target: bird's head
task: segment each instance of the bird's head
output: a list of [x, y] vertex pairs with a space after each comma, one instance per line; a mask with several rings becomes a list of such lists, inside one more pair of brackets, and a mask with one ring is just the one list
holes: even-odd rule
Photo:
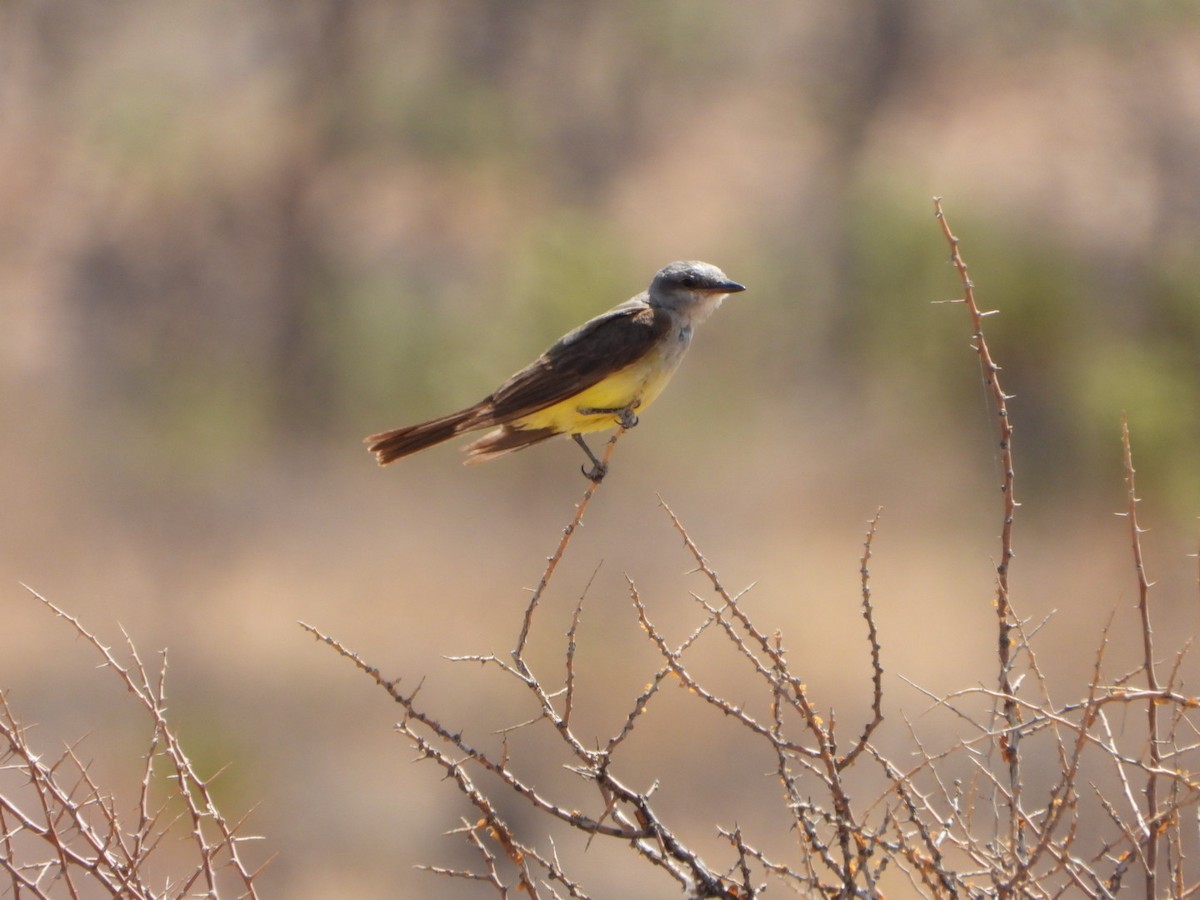
[[730, 279], [717, 267], [701, 261], [678, 261], [665, 266], [654, 276], [649, 289], [649, 302], [654, 306], [675, 309], [701, 321], [713, 312], [727, 295], [746, 290], [743, 285]]

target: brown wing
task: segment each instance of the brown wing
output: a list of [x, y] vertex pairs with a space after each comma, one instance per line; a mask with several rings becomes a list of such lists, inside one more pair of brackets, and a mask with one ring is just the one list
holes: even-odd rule
[[667, 313], [648, 306], [643, 294], [588, 321], [559, 340], [536, 361], [511, 377], [491, 395], [489, 420], [494, 423], [507, 422], [562, 401], [594, 385], [610, 374], [631, 365], [645, 355], [670, 329], [671, 319]]

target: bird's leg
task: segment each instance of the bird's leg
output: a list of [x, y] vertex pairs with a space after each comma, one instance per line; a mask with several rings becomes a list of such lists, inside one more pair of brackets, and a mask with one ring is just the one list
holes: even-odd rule
[[613, 415], [624, 429], [629, 429], [635, 427], [639, 420], [634, 411], [637, 404], [632, 403], [622, 408], [582, 408], [577, 411], [583, 415]]
[[570, 436], [584, 451], [592, 462], [592, 466], [590, 470], [585, 467], [581, 467], [582, 473], [593, 482], [598, 483], [602, 480], [607, 473], [607, 465], [598, 458], [594, 454], [584, 440], [581, 434], [575, 433]]
[[[622, 429], [630, 429], [638, 424], [638, 418], [634, 411], [636, 403], [632, 403], [622, 408], [579, 408], [578, 412], [583, 415], [613, 415]], [[579, 433], [574, 433], [570, 436], [584, 451], [592, 463], [591, 469], [580, 467], [583, 474], [594, 482], [599, 483], [607, 473], [607, 465], [595, 456]]]

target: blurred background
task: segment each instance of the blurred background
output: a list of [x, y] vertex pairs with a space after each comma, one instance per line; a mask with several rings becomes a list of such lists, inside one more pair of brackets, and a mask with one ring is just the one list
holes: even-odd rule
[[[894, 746], [906, 746], [896, 713], [928, 706], [900, 675], [940, 692], [995, 679], [993, 577], [1001, 515], [995, 428], [962, 307], [940, 303], [962, 295], [930, 205], [941, 195], [978, 289], [1013, 414], [1019, 514], [1012, 578], [1016, 609], [1045, 626], [1043, 662], [1066, 697], [1081, 689], [1104, 618], [1115, 609], [1118, 635], [1135, 622], [1118, 432], [1123, 410], [1133, 430], [1149, 565], [1165, 635], [1194, 633], [1200, 469], [1200, 7], [1192, 3], [939, 0], [724, 3], [293, 0], [247, 4], [4, 0], [0, 9], [0, 687], [48, 751], [85, 733], [99, 773], [135, 788], [146, 723], [85, 647], [25, 593], [23, 582], [69, 610], [111, 644], [124, 626], [147, 659], [169, 647], [171, 711], [202, 772], [229, 764], [217, 796], [279, 855], [259, 885], [273, 897], [481, 895], [412, 868], [469, 861], [460, 839], [441, 836], [472, 812], [431, 765], [413, 765], [386, 696], [294, 624], [311, 621], [405, 683], [480, 744], [533, 711], [515, 688], [445, 655], [510, 651], [527, 597], [584, 487], [577, 448], [555, 441], [484, 467], [464, 469], [452, 444], [378, 470], [360, 437], [471, 404], [580, 321], [643, 289], [656, 269], [677, 258], [707, 259], [747, 286], [705, 326], [672, 386], [625, 440], [538, 618], [533, 644], [549, 678], [559, 676], [570, 605], [587, 589], [578, 676], [598, 740], [614, 732], [657, 663], [628, 605], [627, 573], [666, 632], [681, 639], [700, 619], [689, 591], [707, 592], [657, 501], [670, 503], [733, 591], [757, 582], [747, 601], [765, 631], [780, 628], [817, 701], [854, 727], [871, 700], [857, 573], [866, 520], [884, 506], [873, 569]], [[653, 707], [626, 763], [633, 784], [660, 779], [663, 808], [698, 847], [714, 846], [714, 826], [787, 824], [766, 760], [745, 756], [718, 716], [683, 697]], [[601, 874], [600, 896], [674, 895], [665, 879], [596, 844], [577, 870]], [[556, 756], [530, 739], [524, 760], [531, 782], [573, 792]], [[1132, 634], [1111, 652], [1114, 671], [1139, 652]]]

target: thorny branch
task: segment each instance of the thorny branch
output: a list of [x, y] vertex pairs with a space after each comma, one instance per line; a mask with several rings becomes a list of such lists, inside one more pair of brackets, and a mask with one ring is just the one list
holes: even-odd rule
[[[113, 897], [148, 898], [220, 895], [223, 890], [248, 899], [259, 896], [254, 882], [268, 862], [251, 871], [243, 857], [242, 844], [258, 839], [240, 834], [242, 822], [230, 823], [219, 810], [210, 793], [211, 780], [199, 776], [166, 717], [166, 653], [155, 678], [147, 671], [130, 637], [125, 635], [129, 659], [126, 663], [75, 618], [30, 588], [33, 597], [69, 625], [100, 654], [104, 667], [114, 672], [151, 718], [151, 736], [145, 756], [135, 823], [119, 815], [117, 802], [98, 785], [72, 745], [50, 765], [30, 743], [5, 694], [0, 694], [0, 771], [20, 772], [26, 783], [25, 792], [0, 791], [0, 871], [7, 873], [15, 897], [88, 896], [97, 888]], [[167, 837], [190, 844], [194, 861], [190, 869], [180, 870], [178, 862], [167, 864], [160, 885], [154, 871]], [[170, 793], [156, 798], [159, 768], [165, 766]], [[169, 814], [167, 809], [182, 804], [182, 814]], [[176, 827], [182, 819], [187, 829]]]
[[[514, 682], [531, 698], [538, 714], [500, 732], [499, 745], [490, 749], [448, 726], [357, 656], [310, 626], [304, 626], [370, 675], [405, 709], [400, 729], [424, 757], [438, 763], [482, 817], [459, 831], [476, 850], [479, 870], [433, 869], [439, 874], [491, 885], [502, 897], [517, 889], [538, 897], [548, 886], [586, 897], [581, 880], [568, 878], [569, 860], [534, 845], [501, 817], [472, 770], [494, 778], [498, 791], [522, 798], [534, 811], [581, 833], [585, 850], [595, 841], [622, 842], [694, 897], [752, 898], [779, 883], [805, 896], [874, 897], [905, 881], [922, 897], [1115, 897], [1134, 868], [1146, 873], [1147, 896], [1154, 894], [1156, 869], [1168, 873], [1173, 897], [1200, 893], [1200, 832], [1195, 826], [1200, 805], [1200, 701], [1182, 689], [1186, 645], [1176, 653], [1170, 678], [1163, 682], [1155, 666], [1127, 434], [1126, 461], [1135, 557], [1142, 597], [1144, 690], [1130, 683], [1137, 672], [1111, 677], [1104, 668], [1112, 618], [1102, 628], [1088, 684], [1065, 703], [1057, 701], [1035, 645], [1042, 627], [1017, 619], [1008, 596], [1015, 510], [1012, 426], [996, 363], [987, 345], [971, 279], [938, 200], [934, 209], [961, 282], [978, 353], [999, 424], [1003, 517], [996, 585], [998, 688], [975, 686], [941, 695], [917, 688], [931, 704], [923, 716], [949, 718], [950, 742], [937, 747], [904, 715], [907, 735], [884, 733], [886, 683], [869, 568], [881, 516], [870, 521], [858, 572], [869, 676], [869, 712], [856, 736], [842, 748], [836, 715], [819, 707], [781, 630], [764, 628], [740, 591], [730, 591], [676, 514], [659, 499], [711, 597], [692, 592], [698, 614], [682, 639], [669, 638], [651, 603], [627, 575], [626, 586], [638, 623], [661, 662], [606, 738], [587, 740], [576, 732], [581, 693], [576, 669], [587, 587], [577, 599], [562, 651], [566, 666], [554, 677], [537, 671], [527, 651], [535, 637], [536, 609], [547, 597], [557, 565], [567, 551], [595, 487], [591, 485], [560, 539], [525, 612], [511, 662], [495, 654], [460, 657]], [[793, 846], [787, 857], [755, 840], [743, 822], [714, 823], [726, 851], [699, 851], [705, 829], [661, 814], [655, 786], [634, 790], [623, 772], [633, 758], [632, 739], [654, 707], [683, 702], [721, 714], [698, 728], [706, 735], [722, 727], [746, 759], [764, 751], [772, 757]], [[566, 768], [595, 790], [589, 803], [559, 801], [537, 789], [509, 750], [508, 735], [546, 723], [567, 758]], [[1113, 712], [1147, 709], [1147, 734], [1112, 728]], [[1022, 758], [1058, 769], [1027, 784]], [[713, 671], [745, 675], [734, 689], [713, 678]], [[698, 742], [680, 735], [678, 755], [696, 751]], [[1018, 691], [1026, 677], [1036, 685], [1036, 699]], [[673, 681], [686, 690], [669, 696], [662, 688]], [[745, 698], [746, 684], [757, 685], [757, 694]], [[1137, 778], [1147, 785], [1139, 803]]]
[[[476, 848], [485, 833], [502, 847], [514, 870], [504, 882], [531, 891], [525, 860], [534, 859], [549, 874], [549, 858], [520, 843], [464, 771], [470, 765], [491, 773], [508, 790], [593, 839], [621, 840], [695, 896], [757, 897], [774, 881], [806, 895], [837, 897], [882, 896], [884, 884], [906, 879], [921, 895], [936, 897], [1057, 897], [1069, 892], [1112, 898], [1133, 866], [1152, 874], [1165, 846], [1170, 852], [1171, 890], [1181, 897], [1200, 891], [1200, 870], [1186, 858], [1200, 846], [1200, 834], [1184, 832], [1185, 812], [1200, 807], [1200, 779], [1193, 776], [1200, 748], [1199, 701], [1180, 688], [1185, 649], [1179, 650], [1169, 682], [1161, 683], [1155, 670], [1136, 520], [1132, 523], [1142, 602], [1146, 690], [1133, 688], [1129, 675], [1112, 678], [1103, 669], [1111, 622], [1101, 632], [1090, 681], [1075, 699], [1058, 703], [1034, 645], [1042, 626], [1017, 619], [1008, 594], [1015, 510], [1012, 426], [996, 363], [984, 336], [973, 284], [938, 200], [934, 210], [962, 285], [977, 352], [998, 420], [1003, 514], [996, 579], [998, 688], [971, 687], [940, 696], [921, 691], [933, 703], [926, 715], [949, 714], [958, 736], [940, 750], [930, 745], [906, 716], [912, 758], [902, 765], [878, 744], [885, 719], [885, 678], [869, 570], [880, 517], [877, 512], [868, 528], [858, 574], [870, 677], [869, 714], [856, 737], [843, 749], [834, 712], [820, 711], [781, 632], [762, 627], [745, 604], [746, 590], [730, 592], [674, 512], [659, 500], [714, 599], [692, 594], [700, 615], [682, 640], [669, 639], [632, 577], [626, 583], [638, 623], [662, 661], [622, 718], [595, 750], [574, 731], [579, 698], [576, 667], [584, 597], [580, 595], [568, 629], [562, 683], [552, 683], [535, 670], [526, 652], [534, 633], [535, 613], [579, 523], [584, 503], [567, 526], [526, 609], [511, 664], [494, 655], [454, 657], [498, 669], [530, 692], [539, 714], [505, 731], [502, 755], [476, 747], [400, 694], [406, 713], [402, 728], [423, 755], [440, 763], [484, 817], [468, 831]], [[669, 823], [655, 811], [654, 788], [633, 791], [617, 775], [631, 738], [654, 706], [668, 703], [661, 686], [674, 681], [749, 748], [757, 745], [771, 753], [794, 838], [794, 859], [767, 852], [737, 823], [715, 825], [731, 854], [719, 863], [701, 857], [688, 822]], [[507, 733], [548, 721], [573, 761], [568, 769], [596, 788], [593, 811], [579, 811], [534, 792], [508, 755]], [[697, 662], [710, 659], [714, 633], [728, 656], [719, 668], [743, 671], [760, 689], [759, 701], [736, 699], [698, 671]], [[1149, 742], [1111, 728], [1110, 712], [1147, 708]], [[1023, 755], [1056, 762], [1058, 774], [1032, 787], [1024, 782]], [[493, 883], [501, 876], [494, 857], [481, 852], [481, 872], [439, 872]], [[1137, 773], [1146, 780], [1144, 810], [1132, 784]], [[1037, 700], [1019, 694], [1026, 676], [1037, 686]], [[1131, 520], [1135, 502], [1127, 447]], [[354, 657], [392, 692], [395, 687]], [[994, 748], [1000, 750], [1000, 770], [991, 761]], [[547, 879], [563, 884], [562, 868]], [[1007, 809], [999, 820], [988, 811]]]
[[[572, 519], [564, 529], [556, 549], [547, 560], [547, 564], [537, 586], [532, 593], [522, 621], [522, 625], [513, 654], [519, 665], [527, 642], [535, 611], [572, 537], [582, 520], [588, 505], [602, 482], [598, 480], [591, 480], [580, 501], [576, 506]], [[627, 429], [624, 425], [618, 425], [612, 436], [606, 444], [600, 467], [603, 471], [608, 467], [617, 443]]]
[[[1139, 590], [1140, 666], [1117, 676], [1105, 670], [1112, 644], [1122, 635], [1110, 616], [1101, 628], [1087, 683], [1064, 700], [1039, 661], [1040, 624], [1017, 619], [1008, 595], [1014, 520], [1012, 427], [972, 284], [938, 200], [934, 209], [961, 282], [977, 352], [999, 421], [1004, 514], [996, 586], [999, 676], [995, 689], [974, 684], [943, 694], [916, 688], [927, 709], [917, 718], [889, 711], [890, 692], [911, 682], [886, 682], [870, 572], [880, 517], [871, 519], [859, 563], [857, 600], [866, 623], [867, 711], [843, 745], [844, 728], [804, 679], [804, 662], [762, 612], [752, 613], [747, 591], [730, 591], [676, 514], [661, 504], [706, 590], [692, 594], [694, 618], [673, 638], [660, 605], [626, 576], [634, 616], [656, 658], [643, 687], [598, 736], [592, 729], [580, 660], [588, 657], [584, 611], [596, 572], [576, 598], [566, 635], [544, 635], [536, 611], [556, 598], [550, 587], [598, 485], [588, 485], [524, 609], [515, 646], [505, 654], [457, 656], [515, 688], [533, 708], [494, 735], [470, 736], [418, 702], [422, 682], [408, 689], [311, 624], [302, 627], [374, 680], [403, 711], [396, 730], [445, 775], [475, 812], [453, 831], [472, 851], [472, 867], [424, 867], [438, 877], [462, 880], [510, 896], [583, 898], [614, 893], [611, 884], [593, 890], [574, 871], [585, 852], [624, 847], [688, 897], [755, 898], [780, 885], [802, 896], [876, 897], [905, 891], [936, 898], [1116, 896], [1141, 872], [1145, 895], [1200, 896], [1200, 701], [1186, 689], [1188, 640], [1165, 656], [1153, 639], [1128, 425], [1122, 430], [1130, 531]], [[53, 765], [41, 763], [0, 695], [1, 762], [27, 773], [38, 801], [37, 811], [0, 796], [0, 862], [18, 896], [85, 895], [84, 880], [114, 896], [161, 896], [140, 890], [141, 862], [159, 846], [169, 825], [151, 797], [154, 766], [169, 760], [202, 861], [166, 893], [216, 895], [219, 878], [232, 872], [244, 896], [254, 896], [253, 877], [238, 857], [238, 828], [225, 823], [165, 723], [162, 678], [149, 679], [135, 651], [128, 667], [75, 623], [153, 715], [155, 726], [133, 830], [118, 828], [114, 808], [70, 749]], [[659, 787], [717, 793], [744, 771], [721, 772], [698, 784], [689, 781], [684, 762], [717, 745], [731, 766], [770, 770], [780, 787], [778, 815], [770, 827], [736, 818], [704, 824], [663, 799]], [[674, 736], [670, 751], [682, 763], [647, 779], [638, 767], [638, 741], [650, 716], [679, 705], [694, 730]], [[556, 753], [582, 790], [568, 796], [543, 781], [546, 763], [522, 754], [531, 739], [547, 757]], [[51, 849], [34, 865], [18, 856], [30, 838]], [[565, 664], [539, 672], [547, 639]], [[787, 597], [783, 602], [838, 603], [842, 598]], [[615, 672], [636, 656], [615, 660], [607, 647], [604, 661]], [[944, 725], [931, 736], [918, 726], [934, 718]], [[889, 733], [884, 722], [902, 721], [904, 734]], [[619, 429], [604, 452], [609, 461]]]
[[[1138, 607], [1143, 649], [1143, 667], [1149, 692], [1154, 696], [1160, 692], [1156, 666], [1150, 608], [1150, 582], [1146, 574], [1141, 544], [1142, 530], [1138, 524], [1136, 485], [1128, 418], [1123, 415], [1121, 431], [1127, 495], [1127, 515], [1130, 531], [1132, 552], [1138, 586]], [[1159, 706], [1154, 700], [1146, 704], [1148, 721], [1148, 765], [1144, 793], [1146, 801], [1146, 819], [1153, 824], [1159, 812], [1158, 779], [1156, 771], [1161, 765]], [[1147, 897], [1154, 898], [1158, 894], [1157, 879], [1159, 847], [1158, 827], [1150, 826], [1145, 836], [1145, 880]]]
[[973, 332], [973, 342], [997, 418], [1002, 479], [1003, 512], [1000, 561], [997, 565], [996, 604], [998, 632], [999, 683], [1002, 696], [1002, 714], [1009, 728], [1000, 735], [1000, 751], [1009, 768], [1008, 799], [1010, 831], [1009, 838], [1020, 865], [1025, 853], [1024, 815], [1021, 808], [1020, 737], [1020, 712], [1014, 696], [1012, 633], [1016, 626], [1009, 596], [1009, 567], [1013, 554], [1012, 532], [1017, 504], [1014, 494], [1015, 477], [1012, 447], [1013, 428], [1007, 406], [1012, 397], [1004, 392], [999, 381], [1000, 366], [995, 362], [983, 332], [983, 317], [996, 314], [998, 310], [981, 312], [976, 303], [974, 283], [969, 276], [968, 267], [961, 254], [958, 238], [954, 235], [944, 214], [940, 198], [933, 200], [936, 217], [951, 251], [951, 262], [959, 275], [963, 290], [962, 300], [970, 315]]

